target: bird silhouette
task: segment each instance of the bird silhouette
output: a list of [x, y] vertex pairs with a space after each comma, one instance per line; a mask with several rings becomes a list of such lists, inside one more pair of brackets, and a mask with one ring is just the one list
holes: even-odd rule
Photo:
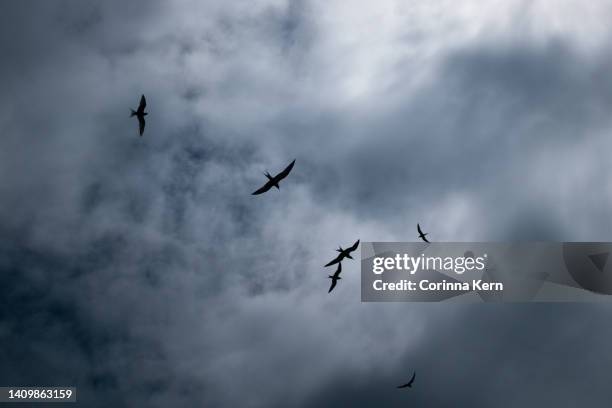
[[408, 383], [401, 385], [397, 387], [398, 389], [407, 388], [411, 388], [416, 376], [416, 372], [414, 372], [412, 377]]
[[139, 105], [136, 111], [132, 109], [131, 108], [131, 113], [130, 117], [136, 116], [138, 120], [139, 124], [139, 132], [140, 136], [142, 136], [145, 128], [145, 119], [144, 117], [149, 114], [145, 111], [146, 104], [146, 100], [144, 95], [142, 95], [140, 100]]
[[326, 267], [340, 262], [345, 258], [353, 259], [350, 254], [352, 252], [356, 250], [359, 244], [360, 240], [357, 240], [352, 246], [346, 249], [342, 249], [341, 247], [335, 251], [339, 252], [339, 254], [335, 259], [331, 261], [327, 264], [324, 266]]
[[423, 233], [419, 224], [417, 224], [417, 229], [419, 234], [419, 238], [420, 238], [425, 242], [429, 243], [428, 239], [427, 241], [426, 235], [428, 235], [428, 233]]
[[328, 291], [329, 294], [335, 287], [337, 283], [337, 280], [341, 279], [343, 279], [339, 276], [342, 270], [342, 268], [341, 263], [338, 263], [338, 267], [334, 275], [328, 275], [328, 276], [332, 281], [331, 285]]
[[288, 176], [292, 169], [295, 163], [294, 159], [286, 168], [275, 176], [271, 176], [268, 172], [264, 173], [268, 180], [265, 185], [260, 188], [251, 194], [256, 195], [264, 193], [271, 189], [273, 186], [280, 190], [279, 182]]

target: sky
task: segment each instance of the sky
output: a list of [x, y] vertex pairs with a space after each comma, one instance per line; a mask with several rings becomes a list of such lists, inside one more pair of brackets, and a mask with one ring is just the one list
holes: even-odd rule
[[[210, 0], [105, 2], [52, 0], [43, 2], [6, 2], [0, 14], [0, 345], [0, 385], [77, 386], [78, 406], [95, 407], [493, 407], [604, 407], [611, 401], [608, 370], [612, 366], [610, 308], [604, 304], [473, 304], [361, 303], [359, 261], [343, 263], [343, 278], [331, 295], [326, 263], [353, 241], [415, 241], [419, 222], [434, 241], [611, 241], [612, 134], [612, 1], [365, 1]], [[263, 172], [278, 173], [295, 158], [295, 168], [279, 189], [257, 197], [250, 194], [265, 182]], [[149, 111], [144, 137], [139, 138], [136, 120], [128, 115], [145, 93]], [[395, 390], [417, 370], [414, 389]]]

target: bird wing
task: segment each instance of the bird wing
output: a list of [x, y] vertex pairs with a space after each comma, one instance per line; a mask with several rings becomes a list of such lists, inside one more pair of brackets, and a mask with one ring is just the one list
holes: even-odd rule
[[332, 282], [330, 287], [328, 291], [329, 294], [335, 287], [337, 283], [337, 280], [336, 279], [332, 279]]
[[423, 239], [423, 241], [428, 243], [431, 241], [427, 241], [429, 240], [423, 235], [421, 238]]
[[271, 188], [273, 184], [269, 182], [266, 183], [266, 184], [254, 192], [253, 191], [252, 195], [256, 195], [261, 194], [267, 192]]
[[139, 132], [140, 136], [142, 136], [145, 128], [145, 121], [144, 117], [140, 116], [138, 116], [139, 128]]
[[419, 234], [422, 235], [423, 233], [421, 229], [419, 224], [417, 224], [417, 229]]
[[342, 265], [340, 261], [338, 264], [338, 267], [334, 275], [337, 277], [339, 276], [342, 270]]
[[352, 252], [356, 250], [359, 245], [360, 241], [359, 239], [349, 248], [347, 248], [347, 252]]
[[274, 177], [279, 181], [283, 179], [288, 176], [288, 175], [291, 171], [295, 163], [295, 158], [283, 171], [276, 175], [278, 176]]
[[330, 266], [339, 262], [342, 260], [343, 256], [342, 254], [339, 254], [335, 259], [331, 261], [327, 264], [324, 266], [326, 267]]
[[138, 109], [138, 112], [143, 113], [146, 106], [146, 100], [144, 95], [142, 95], [140, 101]]
[[414, 372], [412, 377], [408, 383], [407, 383], [396, 387], [399, 389], [404, 388], [411, 387], [414, 381], [416, 376], [416, 372]]

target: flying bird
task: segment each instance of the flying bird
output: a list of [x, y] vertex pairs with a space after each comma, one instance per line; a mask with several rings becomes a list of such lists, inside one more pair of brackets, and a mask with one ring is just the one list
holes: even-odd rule
[[275, 176], [271, 176], [268, 172], [264, 173], [268, 179], [265, 185], [260, 188], [251, 194], [256, 195], [264, 193], [271, 189], [273, 186], [280, 190], [279, 182], [288, 176], [292, 169], [295, 163], [295, 158], [286, 168]]
[[413, 383], [414, 383], [415, 378], [416, 374], [416, 372], [414, 372], [412, 377], [408, 383], [401, 385], [397, 387], [398, 389], [407, 388], [411, 388]]
[[339, 252], [339, 254], [335, 259], [331, 261], [327, 264], [324, 266], [326, 267], [340, 262], [345, 258], [353, 259], [350, 254], [352, 252], [356, 250], [359, 244], [360, 240], [357, 240], [352, 246], [346, 249], [342, 249], [341, 247], [335, 251]]
[[337, 280], [342, 279], [339, 275], [340, 275], [342, 268], [341, 263], [338, 263], [338, 267], [334, 275], [328, 275], [329, 278], [332, 279], [332, 282], [328, 292], [329, 293], [334, 289], [337, 283]]
[[429, 243], [428, 239], [427, 241], [426, 235], [428, 235], [428, 233], [423, 233], [419, 224], [417, 224], [417, 229], [419, 234], [419, 238], [420, 238], [425, 242]]
[[139, 132], [140, 136], [142, 136], [145, 128], [145, 119], [144, 117], [149, 114], [145, 111], [146, 104], [146, 100], [144, 95], [142, 95], [140, 101], [139, 105], [136, 111], [132, 109], [131, 108], [131, 113], [130, 117], [136, 116], [138, 120], [139, 124]]

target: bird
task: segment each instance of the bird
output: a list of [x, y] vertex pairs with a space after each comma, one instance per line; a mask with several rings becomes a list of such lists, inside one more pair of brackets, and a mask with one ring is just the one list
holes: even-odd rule
[[146, 100], [144, 95], [142, 95], [137, 110], [130, 109], [131, 113], [130, 117], [136, 116], [138, 120], [139, 124], [139, 132], [140, 136], [142, 136], [145, 128], [145, 119], [144, 117], [149, 114], [145, 111], [146, 104]]
[[334, 275], [328, 275], [329, 278], [332, 279], [332, 282], [328, 292], [329, 293], [334, 289], [337, 283], [337, 280], [342, 279], [339, 275], [340, 275], [342, 268], [341, 263], [338, 263], [338, 267]]
[[423, 233], [419, 224], [417, 224], [417, 229], [419, 233], [419, 238], [420, 238], [425, 242], [429, 243], [429, 242], [426, 237], [427, 234], [428, 236], [428, 233]]
[[397, 387], [398, 389], [407, 388], [411, 388], [416, 376], [416, 372], [414, 372], [412, 377], [408, 383], [401, 385]]
[[256, 195], [264, 193], [271, 189], [273, 186], [280, 190], [279, 182], [288, 176], [292, 169], [294, 165], [296, 160], [294, 159], [286, 168], [275, 176], [271, 176], [268, 172], [264, 173], [268, 180], [265, 185], [260, 188], [251, 194]]
[[325, 267], [330, 266], [332, 265], [340, 262], [345, 258], [353, 259], [350, 254], [352, 252], [356, 250], [359, 244], [360, 240], [358, 239], [352, 246], [346, 249], [342, 249], [341, 247], [335, 251], [339, 252], [339, 254], [336, 258], [325, 265]]

